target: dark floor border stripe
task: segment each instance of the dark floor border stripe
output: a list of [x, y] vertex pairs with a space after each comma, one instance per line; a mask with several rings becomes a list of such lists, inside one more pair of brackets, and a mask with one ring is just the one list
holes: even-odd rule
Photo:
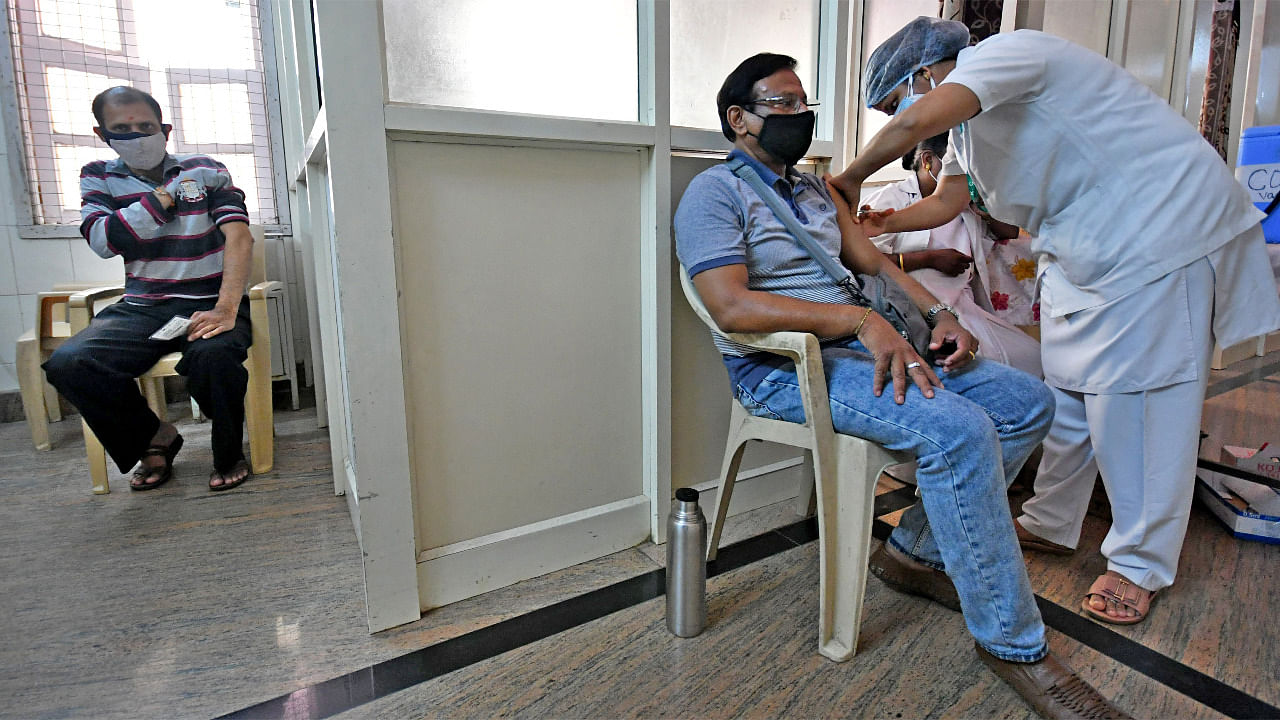
[[1073, 611], [1038, 596], [1037, 601], [1046, 625], [1097, 651], [1218, 712], [1232, 718], [1280, 718], [1280, 709], [1184, 664], [1178, 662]]
[[1255, 368], [1234, 377], [1228, 378], [1208, 386], [1206, 390], [1206, 400], [1243, 387], [1272, 375], [1280, 373], [1280, 361]]
[[[665, 591], [665, 570], [659, 569], [589, 592], [371, 666], [222, 716], [226, 719], [288, 717], [295, 720], [330, 717], [391, 694], [663, 595]], [[1148, 648], [1041, 597], [1036, 596], [1046, 625], [1185, 695], [1232, 718], [1259, 718], [1280, 717], [1280, 709]], [[709, 578], [817, 540], [817, 519], [811, 518], [723, 547], [708, 568]], [[916, 502], [914, 487], [907, 487], [877, 496], [876, 516], [902, 509]], [[873, 523], [872, 536], [883, 541], [894, 528], [878, 518]]]

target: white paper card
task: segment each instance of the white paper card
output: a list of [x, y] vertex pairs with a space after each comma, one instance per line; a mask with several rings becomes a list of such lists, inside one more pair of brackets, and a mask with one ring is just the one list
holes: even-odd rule
[[163, 341], [172, 340], [185, 334], [190, 323], [190, 318], [179, 316], [174, 316], [162, 327], [150, 336], [151, 339]]

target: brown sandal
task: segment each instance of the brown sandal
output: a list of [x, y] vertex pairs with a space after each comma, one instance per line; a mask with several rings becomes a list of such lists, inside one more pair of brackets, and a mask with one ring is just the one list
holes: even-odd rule
[[[1082, 602], [1082, 609], [1094, 619], [1110, 624], [1125, 625], [1135, 624], [1144, 620], [1158, 591], [1149, 591], [1135, 584], [1113, 571], [1109, 571], [1094, 581]], [[1089, 603], [1092, 596], [1099, 596], [1109, 603], [1115, 603], [1136, 611], [1135, 617], [1119, 618], [1106, 614], [1105, 610], [1099, 611]]]
[[158, 467], [150, 467], [144, 464], [132, 473], [132, 479], [143, 480], [154, 475], [159, 477], [153, 482], [149, 483], [135, 484], [131, 481], [129, 486], [132, 491], [146, 491], [154, 489], [166, 483], [171, 479], [173, 472], [173, 462], [176, 455], [182, 447], [184, 441], [182, 436], [178, 433], [168, 446], [153, 445], [143, 452], [142, 458], [156, 456], [165, 458], [165, 463]]

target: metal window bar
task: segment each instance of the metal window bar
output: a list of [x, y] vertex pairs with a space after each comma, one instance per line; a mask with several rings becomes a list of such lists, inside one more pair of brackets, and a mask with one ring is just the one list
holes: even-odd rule
[[[235, 185], [245, 190], [252, 223], [278, 224], [269, 120], [257, 4], [246, 0], [230, 0], [208, 6], [223, 14], [239, 36], [201, 36], [207, 30], [191, 23], [151, 22], [153, 0], [7, 0], [24, 144], [27, 181], [33, 224], [79, 224], [78, 168], [87, 160], [113, 157], [112, 151], [93, 135], [89, 101], [101, 88], [128, 83], [151, 93], [161, 105], [167, 121], [175, 126], [170, 145], [171, 152], [207, 154], [229, 166]], [[235, 48], [234, 67], [179, 66], [173, 55], [180, 55], [183, 63], [207, 59], [211, 44]], [[169, 33], [190, 33], [190, 39], [175, 40]], [[144, 58], [148, 44], [155, 59]]]

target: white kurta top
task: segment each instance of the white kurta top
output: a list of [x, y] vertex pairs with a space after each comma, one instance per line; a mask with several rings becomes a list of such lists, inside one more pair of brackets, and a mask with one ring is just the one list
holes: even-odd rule
[[1098, 54], [1054, 36], [1030, 30], [996, 35], [959, 53], [956, 67], [943, 82], [962, 84], [977, 95], [983, 111], [950, 134], [962, 167], [967, 169], [994, 216], [1027, 229], [1036, 238], [1032, 248], [1041, 262], [1045, 296], [1051, 294], [1055, 313], [1062, 314], [1105, 303], [1214, 251], [1262, 218], [1220, 157], [1186, 120], [1130, 74]]
[[[1024, 227], [1035, 236], [1031, 247], [1039, 263], [1042, 317], [1058, 317], [1107, 305], [1211, 253], [1257, 225], [1262, 216], [1220, 158], [1187, 121], [1134, 77], [1102, 56], [1060, 38], [1036, 31], [1021, 30], [994, 36], [959, 53], [956, 66], [943, 82], [961, 84], [977, 95], [983, 111], [950, 133], [954, 156], [944, 163], [944, 174], [968, 172], [995, 218]], [[1280, 327], [1280, 301], [1274, 292], [1258, 292], [1259, 283], [1217, 276], [1214, 336], [1225, 346]], [[1159, 386], [1158, 379], [1169, 374], [1143, 337], [1112, 337], [1142, 364], [1132, 370], [1150, 375], [1149, 383], [1131, 375], [1122, 383], [1131, 390]], [[1151, 318], [1137, 331], [1176, 332], [1177, 318]], [[1104, 391], [1105, 379], [1094, 375], [1086, 384]]]

